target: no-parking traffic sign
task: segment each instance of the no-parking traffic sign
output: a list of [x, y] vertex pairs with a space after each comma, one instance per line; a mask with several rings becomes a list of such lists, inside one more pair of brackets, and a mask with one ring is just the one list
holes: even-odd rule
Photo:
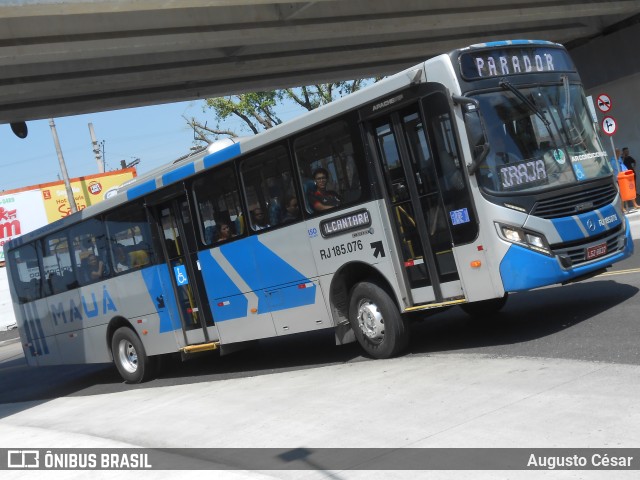
[[606, 113], [612, 108], [612, 103], [610, 97], [606, 94], [600, 94], [597, 98], [596, 103], [598, 108], [601, 112]]

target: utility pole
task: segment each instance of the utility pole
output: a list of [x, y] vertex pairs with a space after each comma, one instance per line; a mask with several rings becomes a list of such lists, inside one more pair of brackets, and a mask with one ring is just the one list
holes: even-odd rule
[[65, 162], [63, 156], [58, 137], [55, 125], [53, 118], [49, 118], [49, 123], [51, 130], [59, 161], [60, 167], [65, 185], [68, 199], [72, 213], [77, 212], [77, 208], [68, 175]]
[[98, 173], [105, 173], [105, 164], [103, 156], [101, 154], [100, 146], [97, 142], [92, 122], [88, 124], [92, 143], [92, 147], [96, 160], [98, 168]]

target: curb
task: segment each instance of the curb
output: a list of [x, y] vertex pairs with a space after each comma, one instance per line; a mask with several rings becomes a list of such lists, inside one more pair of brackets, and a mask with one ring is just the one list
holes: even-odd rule
[[16, 337], [18, 338], [14, 338], [6, 340], [0, 341], [0, 347], [1, 347], [15, 343], [19, 343], [20, 341], [20, 337]]

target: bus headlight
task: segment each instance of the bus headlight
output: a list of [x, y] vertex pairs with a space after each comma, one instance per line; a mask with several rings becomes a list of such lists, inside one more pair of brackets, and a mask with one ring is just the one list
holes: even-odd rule
[[544, 240], [539, 236], [528, 233], [526, 233], [526, 240], [529, 245], [534, 246], [538, 248], [545, 248]]
[[511, 242], [518, 243], [525, 243], [523, 233], [521, 230], [505, 225], [500, 226], [503, 235], [505, 239]]
[[512, 243], [515, 243], [543, 254], [551, 256], [553, 255], [546, 239], [542, 234], [525, 230], [521, 228], [499, 223], [496, 223], [496, 227], [499, 235], [502, 239]]

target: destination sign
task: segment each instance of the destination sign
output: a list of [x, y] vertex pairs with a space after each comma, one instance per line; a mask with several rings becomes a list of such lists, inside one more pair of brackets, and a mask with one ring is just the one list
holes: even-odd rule
[[461, 54], [459, 58], [462, 78], [473, 80], [484, 78], [499, 77], [529, 73], [576, 71], [573, 63], [565, 50], [546, 47], [518, 45], [486, 50], [468, 51]]
[[371, 218], [370, 213], [365, 209], [325, 220], [320, 223], [320, 228], [321, 234], [324, 238], [350, 231], [365, 228], [371, 226]]
[[514, 189], [525, 185], [530, 186], [547, 182], [547, 174], [544, 161], [541, 159], [533, 159], [509, 164], [502, 166], [498, 169], [503, 189]]

